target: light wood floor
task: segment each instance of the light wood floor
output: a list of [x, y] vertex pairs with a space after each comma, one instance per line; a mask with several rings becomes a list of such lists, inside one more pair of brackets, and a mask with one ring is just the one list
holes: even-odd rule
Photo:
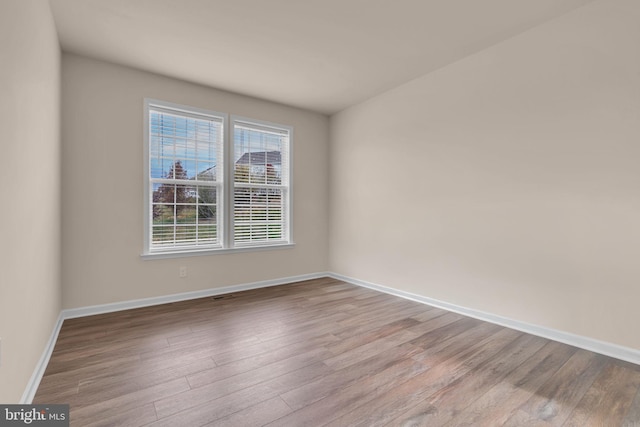
[[234, 294], [219, 298], [207, 298], [65, 321], [34, 403], [70, 403], [72, 426], [235, 426], [462, 426], [640, 426], [640, 367], [551, 341], [327, 278]]

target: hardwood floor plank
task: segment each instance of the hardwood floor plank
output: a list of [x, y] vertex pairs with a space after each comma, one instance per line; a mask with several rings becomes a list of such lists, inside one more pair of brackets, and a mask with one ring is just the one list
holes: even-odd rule
[[[271, 353], [269, 355], [261, 354], [257, 357], [240, 359], [237, 363], [230, 363], [216, 367], [187, 376], [191, 388], [196, 388], [231, 377], [235, 377], [235, 382], [241, 379], [240, 375], [266, 379], [322, 361], [331, 353], [323, 347], [318, 347], [302, 352], [296, 352], [286, 351], [280, 358], [272, 357], [268, 357]], [[281, 353], [275, 353], [277, 356]]]
[[507, 426], [534, 427], [553, 427], [558, 425], [554, 424], [541, 419], [532, 418], [530, 414], [524, 410], [518, 409], [512, 415], [503, 426]]
[[[450, 313], [439, 314], [437, 316], [421, 321], [417, 325], [408, 327], [408, 329], [418, 333], [420, 335], [425, 335], [430, 332], [453, 323], [464, 319], [464, 317], [458, 314], [449, 312]], [[412, 319], [414, 319], [418, 316], [413, 316]]]
[[438, 391], [497, 353], [522, 334], [512, 330], [502, 329], [490, 337], [471, 346], [464, 352], [459, 352], [457, 347], [454, 351], [448, 353], [443, 350], [440, 362], [432, 366], [426, 371], [392, 390], [389, 395], [374, 399], [360, 406], [353, 411], [327, 424], [333, 426], [378, 426], [385, 425], [406, 412]]
[[428, 369], [425, 365], [410, 359], [403, 359], [374, 375], [364, 377], [346, 386], [340, 387], [332, 393], [313, 403], [306, 405], [294, 412], [269, 424], [270, 427], [280, 426], [285, 427], [301, 425], [323, 425], [351, 411], [357, 407], [377, 397], [384, 395], [394, 388]]
[[[59, 391], [63, 388], [78, 388], [80, 381], [89, 378], [96, 378], [111, 377], [115, 375], [126, 375], [138, 369], [141, 365], [139, 355], [111, 359], [97, 364], [87, 366], [79, 365], [68, 371], [60, 371], [52, 372], [47, 368], [44, 375], [43, 382], [43, 387], [38, 389], [41, 394], [45, 395], [49, 392], [55, 390]], [[38, 398], [38, 393], [35, 397]]]
[[[569, 359], [529, 400], [519, 408], [529, 414], [532, 421], [541, 420], [554, 425], [562, 425], [593, 383], [605, 364], [606, 358], [585, 350], [578, 350]], [[510, 419], [505, 422], [505, 426], [516, 426], [521, 424], [521, 419], [516, 420]]]
[[627, 414], [640, 387], [640, 372], [631, 370], [614, 362], [609, 362], [603, 369], [576, 408], [570, 415], [564, 425], [568, 427], [579, 427], [587, 425], [621, 425]]
[[71, 426], [201, 426], [208, 425], [333, 426], [423, 425], [470, 426], [525, 425], [540, 426], [640, 426], [640, 367], [436, 308], [328, 278], [324, 278], [64, 321], [52, 355], [33, 403], [70, 403]]
[[365, 310], [360, 313], [340, 322], [345, 328], [344, 332], [336, 335], [341, 338], [345, 338], [363, 334], [392, 322], [400, 320], [423, 312], [424, 308], [419, 305], [411, 305], [409, 301], [392, 301], [392, 302], [381, 304], [377, 304], [369, 310]]
[[187, 391], [171, 398], [170, 401], [163, 400], [164, 405], [156, 401], [156, 408], [159, 419], [186, 408], [192, 407], [205, 402], [213, 400], [226, 394], [256, 385], [284, 374], [321, 363], [321, 356], [326, 353], [326, 349], [317, 348], [304, 353], [293, 356], [283, 360], [232, 376], [215, 381], [199, 387], [191, 388]]
[[[448, 314], [431, 320], [424, 323], [420, 331], [427, 330], [411, 341], [412, 344], [425, 349], [430, 347], [439, 342], [446, 341], [469, 329], [482, 323], [472, 318], [467, 318], [451, 313], [451, 316]], [[419, 327], [413, 327], [414, 332]]]
[[121, 427], [135, 427], [149, 424], [156, 420], [156, 412], [153, 404], [149, 403], [140, 407], [137, 407], [126, 411], [122, 411], [118, 408], [113, 408], [113, 415], [108, 415], [101, 419], [95, 420], [86, 420], [82, 427], [112, 427], [116, 426]]
[[500, 331], [501, 327], [488, 323], [476, 325], [463, 332], [456, 337], [450, 337], [449, 339], [441, 340], [429, 346], [419, 353], [412, 357], [415, 360], [423, 363], [430, 367], [435, 366], [446, 361], [450, 358], [461, 354], [465, 354], [476, 343], [484, 342]]
[[529, 335], [522, 335], [504, 347], [498, 354], [482, 363], [447, 385], [394, 420], [390, 424], [407, 425], [418, 422], [430, 425], [442, 426], [452, 420], [478, 397], [485, 393], [492, 387], [517, 368], [544, 346], [547, 340]]
[[206, 426], [217, 427], [259, 426], [279, 418], [292, 411], [280, 397], [275, 397], [269, 400], [259, 403], [251, 407], [208, 424]]
[[281, 395], [283, 399], [292, 409], [296, 410], [330, 395], [356, 381], [367, 376], [373, 375], [379, 370], [384, 369], [396, 362], [410, 357], [418, 351], [416, 347], [409, 344], [404, 344], [375, 355], [358, 363], [339, 370], [336, 370], [332, 373]]
[[144, 351], [139, 354], [141, 360], [168, 359], [185, 356], [202, 358], [207, 357], [211, 357], [222, 352], [227, 352], [234, 350], [239, 352], [256, 346], [261, 348], [265, 345], [256, 337], [246, 336], [241, 333], [239, 338], [235, 340], [218, 340], [190, 343], [184, 345], [178, 344], [173, 345], [152, 351]]
[[246, 388], [226, 393], [209, 393], [211, 385], [206, 386], [193, 393], [188, 392], [166, 399], [161, 399], [155, 402], [156, 411], [160, 420], [152, 425], [169, 427], [178, 425], [182, 422], [187, 425], [202, 425], [246, 408], [257, 402], [274, 397], [291, 390], [329, 374], [333, 371], [322, 363], [317, 363], [299, 370], [291, 372]]
[[101, 399], [106, 399], [123, 394], [141, 390], [173, 380], [181, 378], [191, 374], [215, 367], [215, 363], [210, 359], [201, 359], [185, 363], [179, 363], [168, 368], [132, 375], [126, 378], [123, 378], [119, 376], [84, 380], [80, 381], [78, 392], [78, 397], [74, 399], [74, 404], [87, 404], [87, 400], [92, 396], [99, 395]]
[[[183, 425], [188, 426], [202, 426], [250, 407], [260, 402], [279, 396], [272, 389], [262, 384], [255, 385], [257, 386], [245, 388], [210, 401], [174, 413], [150, 424], [149, 427], [171, 427]], [[161, 410], [160, 415], [164, 414]]]
[[548, 342], [543, 348], [538, 351], [517, 369], [513, 371], [500, 382], [473, 402], [461, 413], [457, 414], [455, 418], [443, 426], [450, 427], [491, 427], [503, 425], [513, 413], [517, 409], [533, 395], [541, 385], [554, 375], [557, 370], [567, 361], [576, 350], [575, 348], [555, 342]]
[[319, 336], [326, 336], [330, 335], [335, 337], [336, 342], [338, 338], [334, 335], [346, 328], [329, 318], [322, 320], [317, 320], [314, 325], [310, 326], [304, 325], [297, 327], [291, 327], [287, 326], [273, 329], [270, 334], [257, 334], [260, 341], [266, 345], [274, 343], [277, 345], [288, 345], [303, 342], [314, 339]]
[[324, 362], [329, 366], [337, 370], [348, 368], [350, 366], [369, 359], [373, 356], [391, 349], [397, 348], [417, 337], [416, 333], [406, 330], [401, 330], [392, 334], [356, 347], [344, 352], [325, 359]]
[[70, 418], [79, 425], [83, 425], [101, 419], [113, 416], [115, 412], [124, 412], [140, 408], [159, 399], [180, 394], [182, 392], [189, 390], [188, 382], [183, 377], [175, 380], [170, 381], [130, 393], [120, 395], [116, 397], [107, 399], [102, 399], [100, 395], [95, 395], [93, 399], [88, 399], [91, 403], [86, 403], [76, 406], [71, 400], [70, 405]]
[[354, 348], [366, 345], [373, 341], [387, 337], [393, 334], [404, 330], [409, 329], [413, 326], [420, 324], [420, 322], [411, 318], [405, 318], [388, 324], [361, 335], [349, 337], [341, 340], [336, 339], [336, 341], [324, 345], [336, 356]]
[[621, 425], [625, 427], [640, 427], [640, 389], [638, 389], [627, 413]]
[[145, 353], [150, 353], [159, 352], [169, 347], [166, 339], [148, 339], [144, 340], [134, 339], [130, 342], [126, 341], [115, 343], [95, 345], [81, 349], [74, 353], [67, 353], [52, 360], [50, 364], [51, 372], [66, 372], [73, 369], [79, 365], [85, 366], [89, 366], [111, 361], [117, 358], [139, 355]]
[[451, 312], [437, 308], [425, 305], [425, 311], [421, 313], [412, 316], [410, 317], [421, 322], [424, 322]]

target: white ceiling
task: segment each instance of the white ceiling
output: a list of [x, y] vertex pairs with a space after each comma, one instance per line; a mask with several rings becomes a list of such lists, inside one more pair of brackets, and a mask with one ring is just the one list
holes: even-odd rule
[[50, 0], [61, 44], [63, 50], [141, 69], [201, 84], [330, 114], [338, 111], [509, 38], [593, 0]]

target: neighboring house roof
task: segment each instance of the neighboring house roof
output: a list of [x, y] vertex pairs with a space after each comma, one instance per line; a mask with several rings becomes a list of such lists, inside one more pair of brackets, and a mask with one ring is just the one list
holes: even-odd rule
[[215, 180], [216, 172], [216, 167], [215, 165], [211, 167], [199, 173], [198, 172], [198, 176], [201, 180], [204, 176], [210, 178], [207, 180]]
[[256, 165], [264, 165], [268, 164], [273, 165], [281, 165], [281, 151], [269, 151], [267, 152], [263, 151], [261, 152], [249, 152], [242, 155], [235, 164]]
[[[260, 166], [261, 165], [281, 165], [281, 151], [269, 151], [267, 152], [263, 151], [261, 152], [249, 152], [242, 155], [235, 164]], [[207, 176], [213, 179], [216, 174], [216, 167], [215, 165], [197, 174], [201, 178]]]

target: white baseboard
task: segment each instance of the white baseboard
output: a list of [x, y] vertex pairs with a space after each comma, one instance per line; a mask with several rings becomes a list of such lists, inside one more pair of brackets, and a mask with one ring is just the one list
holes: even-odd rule
[[199, 298], [274, 286], [325, 277], [329, 277], [329, 273], [325, 272], [316, 273], [250, 283], [183, 293], [120, 302], [114, 303], [62, 310], [59, 316], [50, 338], [21, 398], [20, 404], [31, 404], [36, 393], [50, 359], [56, 343], [59, 332], [65, 319], [69, 319], [125, 310]]
[[63, 318], [62, 311], [59, 315], [50, 337], [32, 375], [20, 400], [20, 404], [31, 404], [36, 393], [49, 361], [55, 346], [64, 318]]
[[52, 354], [59, 333], [64, 320], [68, 319], [175, 302], [274, 286], [325, 277], [331, 278], [432, 306], [534, 335], [542, 337], [639, 365], [640, 365], [640, 350], [635, 349], [593, 339], [496, 315], [434, 299], [330, 272], [321, 272], [317, 273], [289, 277], [190, 292], [78, 308], [62, 310], [43, 353], [30, 379], [21, 399], [21, 404], [31, 404]]
[[407, 292], [330, 272], [329, 277], [403, 298], [443, 309], [470, 317], [552, 340], [635, 364], [640, 365], [640, 350], [635, 349], [566, 332], [520, 321], [473, 309]]
[[205, 289], [205, 290], [174, 294], [163, 296], [132, 300], [114, 303], [90, 306], [71, 309], [66, 309], [62, 311], [63, 318], [68, 319], [93, 315], [120, 311], [169, 303], [183, 301], [200, 298], [254, 289], [263, 288], [329, 276], [327, 272], [316, 273], [269, 280], [229, 286], [225, 287]]

